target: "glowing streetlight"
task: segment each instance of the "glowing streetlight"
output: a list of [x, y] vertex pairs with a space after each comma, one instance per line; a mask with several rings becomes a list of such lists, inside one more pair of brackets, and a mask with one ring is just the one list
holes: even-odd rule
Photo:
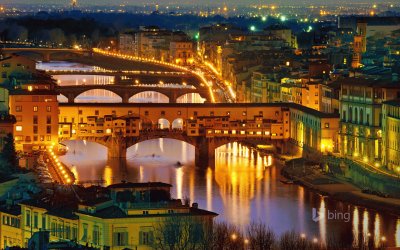
[[285, 22], [287, 19], [285, 15], [282, 15], [280, 18], [281, 22]]
[[237, 238], [237, 236], [234, 232], [231, 236], [232, 241], [233, 240], [236, 240]]
[[267, 19], [267, 17], [265, 16], [264, 17], [263, 15], [262, 20], [264, 23]]
[[256, 29], [256, 28], [253, 24], [251, 27], [250, 25], [250, 30], [253, 31], [257, 30]]

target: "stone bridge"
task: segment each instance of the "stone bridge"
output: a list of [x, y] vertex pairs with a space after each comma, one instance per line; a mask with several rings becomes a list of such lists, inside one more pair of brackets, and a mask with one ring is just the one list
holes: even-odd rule
[[100, 137], [92, 136], [81, 136], [70, 139], [84, 140], [100, 144], [108, 148], [108, 158], [126, 158], [126, 153], [128, 148], [138, 143], [145, 141], [154, 139], [167, 138], [183, 141], [195, 147], [195, 166], [205, 168], [210, 166], [213, 167], [215, 163], [215, 150], [219, 147], [229, 143], [237, 142], [268, 143], [273, 144], [275, 147], [284, 148], [284, 141], [280, 140], [271, 140], [252, 138], [227, 136], [225, 137], [212, 137], [208, 138], [205, 136], [188, 136], [184, 130], [153, 130], [151, 131], [141, 130], [139, 136], [135, 137], [130, 136], [130, 137], [117, 136], [109, 135]]
[[152, 91], [160, 93], [168, 97], [170, 103], [176, 103], [178, 98], [186, 94], [197, 93], [208, 102], [211, 100], [210, 95], [208, 90], [204, 89], [199, 89], [186, 87], [182, 88], [159, 87], [143, 86], [134, 86], [124, 85], [111, 84], [107, 85], [94, 85], [60, 86], [57, 87], [57, 91], [68, 99], [68, 103], [74, 103], [76, 97], [85, 92], [90, 90], [99, 89], [111, 91], [117, 95], [122, 98], [122, 103], [129, 103], [129, 99], [136, 94], [148, 91]]
[[6, 55], [15, 54], [22, 54], [26, 53], [33, 54], [37, 54], [41, 56], [43, 61], [47, 62], [51, 60], [52, 56], [56, 54], [61, 55], [66, 59], [70, 58], [74, 56], [88, 56], [92, 55], [92, 51], [88, 50], [76, 49], [51, 48], [33, 48], [25, 47], [23, 48], [3, 48], [1, 49], [2, 53]]

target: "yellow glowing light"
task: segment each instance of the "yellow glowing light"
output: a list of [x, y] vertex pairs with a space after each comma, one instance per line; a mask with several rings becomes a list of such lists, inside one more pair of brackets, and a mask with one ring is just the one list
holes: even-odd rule
[[237, 235], [236, 234], [232, 234], [231, 237], [232, 240], [236, 240], [237, 239]]

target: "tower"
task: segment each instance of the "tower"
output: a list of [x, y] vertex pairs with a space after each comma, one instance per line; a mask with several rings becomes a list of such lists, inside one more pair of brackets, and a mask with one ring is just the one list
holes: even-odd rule
[[366, 40], [366, 36], [367, 24], [364, 22], [358, 22], [357, 25], [357, 29], [356, 34], [354, 37], [353, 47], [353, 51], [352, 68], [356, 68], [360, 67], [361, 64], [362, 54], [366, 52], [367, 47]]
[[71, 0], [71, 6], [74, 10], [77, 6], [77, 0]]

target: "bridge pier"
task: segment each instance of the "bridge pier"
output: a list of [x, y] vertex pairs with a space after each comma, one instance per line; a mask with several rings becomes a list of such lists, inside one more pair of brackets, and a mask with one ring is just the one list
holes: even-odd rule
[[107, 142], [108, 146], [108, 158], [126, 158], [127, 150], [127, 146], [126, 139], [122, 137], [113, 137]]
[[43, 53], [43, 62], [49, 62], [50, 60], [50, 53]]
[[209, 167], [214, 168], [215, 166], [215, 151], [216, 147], [215, 146], [214, 139], [210, 138], [200, 137], [197, 140], [195, 150], [195, 166], [201, 168], [205, 169]]

